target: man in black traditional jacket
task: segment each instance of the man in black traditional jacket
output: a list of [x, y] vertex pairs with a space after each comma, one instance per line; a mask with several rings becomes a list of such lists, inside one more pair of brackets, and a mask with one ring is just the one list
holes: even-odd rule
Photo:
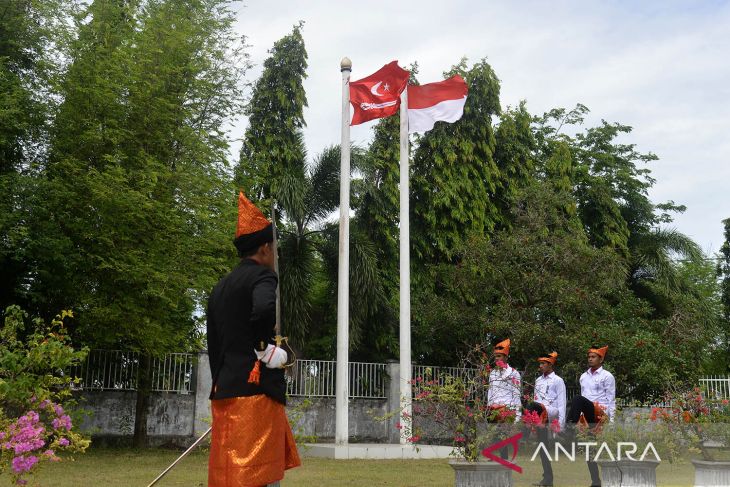
[[285, 470], [301, 465], [284, 407], [286, 403], [286, 386], [283, 366], [287, 360], [287, 353], [274, 343], [276, 315], [276, 291], [278, 280], [274, 270], [273, 227], [260, 211], [241, 193], [239, 197], [239, 214], [235, 244], [242, 262], [215, 286], [208, 301], [207, 324], [207, 337], [213, 387], [210, 395], [213, 420], [208, 483], [209, 487], [253, 487], [264, 486], [283, 478]]

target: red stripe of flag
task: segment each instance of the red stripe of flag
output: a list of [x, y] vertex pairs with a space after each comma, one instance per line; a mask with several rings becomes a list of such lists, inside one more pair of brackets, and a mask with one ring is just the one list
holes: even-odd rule
[[427, 108], [447, 100], [456, 100], [463, 99], [468, 93], [468, 87], [462, 76], [456, 75], [446, 80], [419, 86], [412, 85], [408, 87], [408, 109], [418, 109]]

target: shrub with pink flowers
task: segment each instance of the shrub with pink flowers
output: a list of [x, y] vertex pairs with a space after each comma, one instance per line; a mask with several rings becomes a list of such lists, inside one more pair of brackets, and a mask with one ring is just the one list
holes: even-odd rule
[[[424, 376], [415, 377], [411, 382], [413, 393], [412, 401], [408, 402], [412, 412], [400, 411], [400, 420], [397, 425], [408, 441], [415, 444], [425, 439], [448, 438], [450, 443], [454, 448], [454, 456], [467, 461], [477, 461], [481, 456], [482, 449], [497, 440], [510, 436], [516, 427], [515, 423], [516, 415], [514, 411], [501, 407], [490, 407], [487, 403], [487, 394], [490, 385], [488, 379], [492, 367], [489, 362], [489, 356], [482, 347], [476, 347], [464, 360], [462, 367], [457, 368], [453, 374], [434, 376], [431, 370], [427, 369]], [[498, 361], [494, 367], [506, 366]]]
[[90, 441], [73, 430], [73, 420], [63, 405], [73, 404], [70, 388], [73, 379], [64, 372], [84, 358], [86, 350], [76, 351], [71, 345], [63, 320], [73, 315], [65, 310], [48, 325], [37, 319], [26, 323], [27, 315], [18, 306], [11, 306], [5, 312], [4, 326], [0, 330], [0, 472], [10, 471], [14, 482], [18, 485], [26, 485], [29, 476], [43, 463], [60, 461], [62, 452], [84, 452]]

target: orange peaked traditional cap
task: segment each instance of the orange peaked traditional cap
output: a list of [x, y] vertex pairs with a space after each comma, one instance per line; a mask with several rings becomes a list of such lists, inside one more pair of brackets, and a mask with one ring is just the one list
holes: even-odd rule
[[506, 339], [496, 344], [494, 348], [494, 353], [501, 353], [507, 355], [509, 355], [510, 348], [511, 342], [509, 338]]
[[589, 348], [588, 353], [595, 353], [601, 356], [602, 360], [603, 358], [604, 360], [608, 350], [608, 346], [603, 346], [605, 347], [597, 348], [596, 346], [592, 346], [594, 347]]
[[541, 356], [536, 360], [539, 362], [548, 362], [552, 364], [553, 365], [555, 365], [557, 361], [558, 353], [556, 352], [551, 352], [551, 353]]
[[262, 230], [267, 227], [270, 223], [259, 209], [240, 191], [238, 201], [238, 218], [236, 234], [236, 238]]
[[238, 201], [238, 217], [236, 233], [234, 244], [239, 251], [239, 253], [254, 249], [265, 243], [273, 241], [273, 226], [258, 208], [240, 191]]

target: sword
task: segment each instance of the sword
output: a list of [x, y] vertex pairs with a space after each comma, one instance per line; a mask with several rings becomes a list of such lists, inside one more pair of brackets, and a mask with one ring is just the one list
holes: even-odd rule
[[[276, 346], [283, 348], [282, 345], [286, 346], [286, 350], [288, 357], [287, 362], [282, 368], [292, 367], [296, 361], [296, 356], [294, 351], [288, 343], [288, 338], [281, 335], [281, 305], [280, 286], [277, 286], [276, 293], [276, 311], [275, 338]], [[279, 276], [278, 236], [276, 222], [276, 201], [275, 198], [272, 202], [271, 212], [273, 229], [274, 272]]]
[[[276, 200], [272, 199], [271, 213], [273, 230], [273, 241], [274, 265], [274, 270], [278, 279], [279, 273], [278, 240], [276, 220]], [[277, 284], [276, 293], [276, 315], [275, 332], [278, 342], [281, 337], [281, 301], [280, 296], [279, 287]]]
[[157, 483], [161, 479], [179, 462], [191, 452], [196, 447], [209, 435], [212, 430], [212, 427], [210, 427], [184, 452], [154, 480], [146, 487], [151, 487]]

